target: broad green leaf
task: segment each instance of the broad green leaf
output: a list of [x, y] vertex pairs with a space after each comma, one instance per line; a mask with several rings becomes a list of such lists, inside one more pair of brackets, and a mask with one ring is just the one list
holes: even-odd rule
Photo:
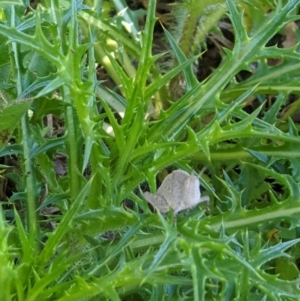
[[16, 126], [19, 124], [20, 120], [24, 114], [27, 114], [31, 104], [31, 101], [25, 100], [19, 102], [15, 102], [11, 104], [5, 105], [4, 107], [0, 108], [0, 148], [4, 146], [8, 141], [12, 134]]

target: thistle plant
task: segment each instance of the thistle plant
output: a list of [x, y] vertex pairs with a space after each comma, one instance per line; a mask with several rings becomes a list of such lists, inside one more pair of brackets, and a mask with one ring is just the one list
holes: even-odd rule
[[[300, 295], [298, 262], [300, 196], [299, 183], [298, 124], [291, 119], [295, 108], [282, 114], [282, 107], [288, 103], [290, 95], [299, 93], [299, 47], [281, 48], [267, 45], [268, 41], [288, 24], [298, 20], [299, 0], [281, 1], [202, 1], [199, 7], [196, 1], [183, 1], [174, 13], [186, 17], [177, 36], [165, 28], [164, 35], [172, 53], [173, 67], [162, 73], [158, 61], [164, 54], [152, 55], [156, 0], [148, 0], [145, 28], [139, 29], [138, 13], [127, 9], [124, 1], [45, 0], [34, 10], [28, 8], [29, 0], [0, 1], [1, 11], [0, 36], [1, 58], [1, 95], [10, 95], [0, 105], [0, 133], [1, 179], [14, 184], [13, 194], [1, 196], [0, 235], [0, 300], [257, 300], [298, 300]], [[150, 209], [142, 193], [147, 189], [154, 193], [157, 189], [157, 176], [160, 171], [180, 169], [197, 175], [204, 166], [205, 170], [201, 177], [201, 193], [210, 199], [207, 206], [198, 205], [175, 216], [172, 210], [165, 215]], [[186, 45], [195, 31], [193, 46], [205, 43], [205, 36], [214, 29], [225, 11], [233, 28], [234, 44], [233, 49], [223, 48], [221, 64], [201, 83], [193, 72], [193, 63], [202, 56]], [[54, 155], [61, 152], [67, 159], [67, 173], [59, 177], [55, 172]], [[55, 116], [63, 123], [63, 134], [53, 133], [50, 125], [45, 125], [45, 116]], [[244, 107], [253, 96], [262, 103], [249, 114]], [[100, 66], [113, 84], [112, 88], [97, 78], [97, 70]], [[185, 90], [172, 96], [172, 86], [179, 79], [184, 82]], [[251, 73], [247, 80], [238, 83], [236, 76], [245, 69]], [[256, 12], [251, 26], [243, 11]], [[41, 215], [42, 209], [56, 208], [57, 214]], [[267, 59], [281, 59], [281, 63], [275, 66], [267, 65]], [[266, 110], [266, 95], [272, 95], [272, 105]], [[10, 167], [6, 158], [17, 158], [18, 164]], [[166, 110], [156, 106], [158, 100], [169, 104]], [[212, 5], [217, 7], [216, 15], [211, 11]], [[268, 9], [258, 10], [263, 3]]]

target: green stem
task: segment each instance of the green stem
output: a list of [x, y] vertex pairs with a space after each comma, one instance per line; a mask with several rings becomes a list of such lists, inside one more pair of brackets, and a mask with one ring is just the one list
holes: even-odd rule
[[[80, 110], [76, 104], [81, 102], [76, 102], [76, 98], [79, 96], [75, 94], [77, 93], [72, 93], [72, 89], [77, 86], [74, 82], [74, 87], [69, 88], [66, 84], [61, 88], [65, 105], [65, 114], [66, 136], [67, 147], [68, 157], [68, 171], [69, 183], [71, 202], [75, 201], [77, 197], [81, 190], [80, 175], [80, 171], [81, 169], [79, 165], [80, 163], [79, 153], [81, 153], [81, 147], [80, 147], [78, 131], [76, 129], [78, 128], [78, 124], [76, 124], [76, 118], [75, 108], [77, 109], [78, 115], [80, 120], [80, 115], [85, 113], [85, 110]], [[78, 33], [78, 25], [76, 20], [77, 10], [76, 4], [74, 0], [72, 0], [71, 13], [70, 27], [69, 36], [69, 45], [70, 49], [76, 49], [77, 45]], [[70, 58], [71, 62], [69, 66], [68, 71], [72, 79], [76, 79], [76, 75], [77, 69], [74, 61], [71, 60], [75, 58], [73, 56]], [[57, 14], [55, 8], [59, 8], [59, 2], [56, 0], [56, 4], [53, 8], [53, 15]], [[86, 128], [83, 124], [83, 131], [85, 132]], [[59, 20], [59, 15], [57, 15], [55, 19]], [[63, 51], [62, 46], [60, 51]]]
[[[39, 240], [39, 231], [37, 215], [37, 203], [38, 199], [34, 168], [34, 164], [33, 160], [30, 155], [32, 145], [29, 127], [28, 115], [26, 113], [21, 119], [22, 144], [23, 148], [23, 160], [24, 172], [23, 176], [26, 189], [26, 212], [27, 216], [26, 223], [27, 228], [31, 240], [37, 242], [33, 244], [36, 252], [39, 247], [37, 243]], [[22, 76], [21, 72], [22, 68], [20, 61], [19, 52], [20, 54], [19, 48], [16, 42], [11, 42], [15, 68], [16, 72], [15, 77], [17, 85], [17, 94], [21, 96], [23, 89], [22, 82], [23, 84]], [[14, 6], [11, 6], [11, 27], [15, 27], [15, 13]]]
[[80, 181], [79, 174], [80, 170], [79, 165], [79, 159], [78, 155], [79, 151], [78, 149], [76, 128], [77, 126], [74, 119], [75, 113], [73, 106], [72, 98], [71, 97], [69, 88], [65, 85], [62, 89], [63, 97], [65, 104], [67, 104], [65, 110], [65, 120], [67, 133], [66, 131], [66, 137], [68, 157], [68, 172], [70, 187], [70, 196], [72, 201], [74, 201], [78, 195], [80, 191]]

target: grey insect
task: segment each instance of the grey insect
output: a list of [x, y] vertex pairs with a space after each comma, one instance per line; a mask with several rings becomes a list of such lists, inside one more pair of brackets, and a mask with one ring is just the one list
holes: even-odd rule
[[155, 195], [149, 192], [145, 192], [144, 196], [147, 201], [161, 213], [166, 213], [172, 208], [175, 214], [183, 210], [191, 208], [197, 205], [198, 203], [209, 200], [208, 196], [201, 197], [200, 186], [199, 180], [196, 176], [188, 174], [187, 172], [180, 170], [175, 170], [165, 178]]

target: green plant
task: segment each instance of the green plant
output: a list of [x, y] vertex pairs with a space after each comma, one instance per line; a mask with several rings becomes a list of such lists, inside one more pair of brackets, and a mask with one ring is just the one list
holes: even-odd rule
[[[157, 61], [162, 55], [152, 55], [156, 0], [149, 0], [145, 28], [140, 34], [136, 14], [129, 10], [122, 10], [127, 4], [123, 1], [69, 1], [45, 0], [38, 9], [24, 15], [28, 2], [24, 0], [20, 6], [0, 2], [2, 13], [0, 28], [1, 52], [9, 54], [1, 58], [1, 86], [3, 102], [0, 113], [0, 156], [19, 156], [21, 171], [2, 163], [1, 174], [13, 181], [17, 190], [2, 207], [0, 223], [0, 300], [259, 300], [299, 300], [298, 248], [299, 238], [299, 154], [296, 150], [300, 143], [297, 126], [290, 118], [286, 124], [279, 117], [280, 109], [288, 100], [289, 93], [298, 94], [299, 45], [286, 49], [266, 46], [267, 42], [288, 23], [298, 20], [299, 0], [281, 1], [256, 1], [252, 3], [229, 0], [214, 2], [219, 12], [227, 9], [235, 37], [233, 50], [224, 48], [222, 64], [204, 82], [198, 82], [191, 66], [196, 59], [165, 29], [165, 36], [174, 55], [174, 66], [165, 73], [161, 73]], [[151, 212], [141, 193], [143, 182], [147, 181], [152, 192], [156, 190], [155, 178], [158, 172], [169, 166], [192, 171], [203, 165], [208, 169], [201, 182], [210, 198], [207, 210], [198, 206], [175, 217], [171, 212], [165, 216]], [[186, 90], [164, 110], [154, 113], [150, 106], [157, 101], [167, 103], [171, 82], [177, 75], [185, 81]], [[201, 9], [193, 11], [194, 27], [200, 19], [207, 25], [205, 32], [216, 26], [220, 16], [209, 13], [211, 1], [203, 1]], [[263, 100], [266, 93], [274, 94], [274, 102], [264, 115], [264, 102], [250, 114], [244, 110], [245, 102], [254, 95]], [[53, 136], [49, 127], [44, 126], [43, 117], [53, 113], [64, 121], [64, 135]], [[67, 175], [59, 178], [55, 175], [53, 156], [60, 152], [66, 154], [68, 161]], [[241, 5], [254, 10], [263, 3], [269, 6], [269, 13], [257, 9], [253, 24], [246, 30]], [[95, 66], [100, 63], [115, 85], [116, 89], [110, 89], [97, 80]], [[247, 81], [237, 82], [236, 75], [243, 70], [249, 70], [251, 62], [258, 66]], [[43, 218], [40, 211], [48, 206], [59, 208], [60, 214]], [[284, 61], [278, 66], [267, 66], [267, 58], [279, 58]], [[192, 31], [183, 27], [178, 40], [193, 36]], [[204, 44], [204, 36], [196, 35], [192, 45]], [[197, 2], [182, 0], [182, 7], [189, 9]], [[123, 205], [127, 199], [133, 201], [132, 209]], [[113, 7], [118, 12], [112, 19], [108, 14]], [[47, 228], [55, 222], [54, 230]], [[14, 223], [8, 222], [12, 215]]]

